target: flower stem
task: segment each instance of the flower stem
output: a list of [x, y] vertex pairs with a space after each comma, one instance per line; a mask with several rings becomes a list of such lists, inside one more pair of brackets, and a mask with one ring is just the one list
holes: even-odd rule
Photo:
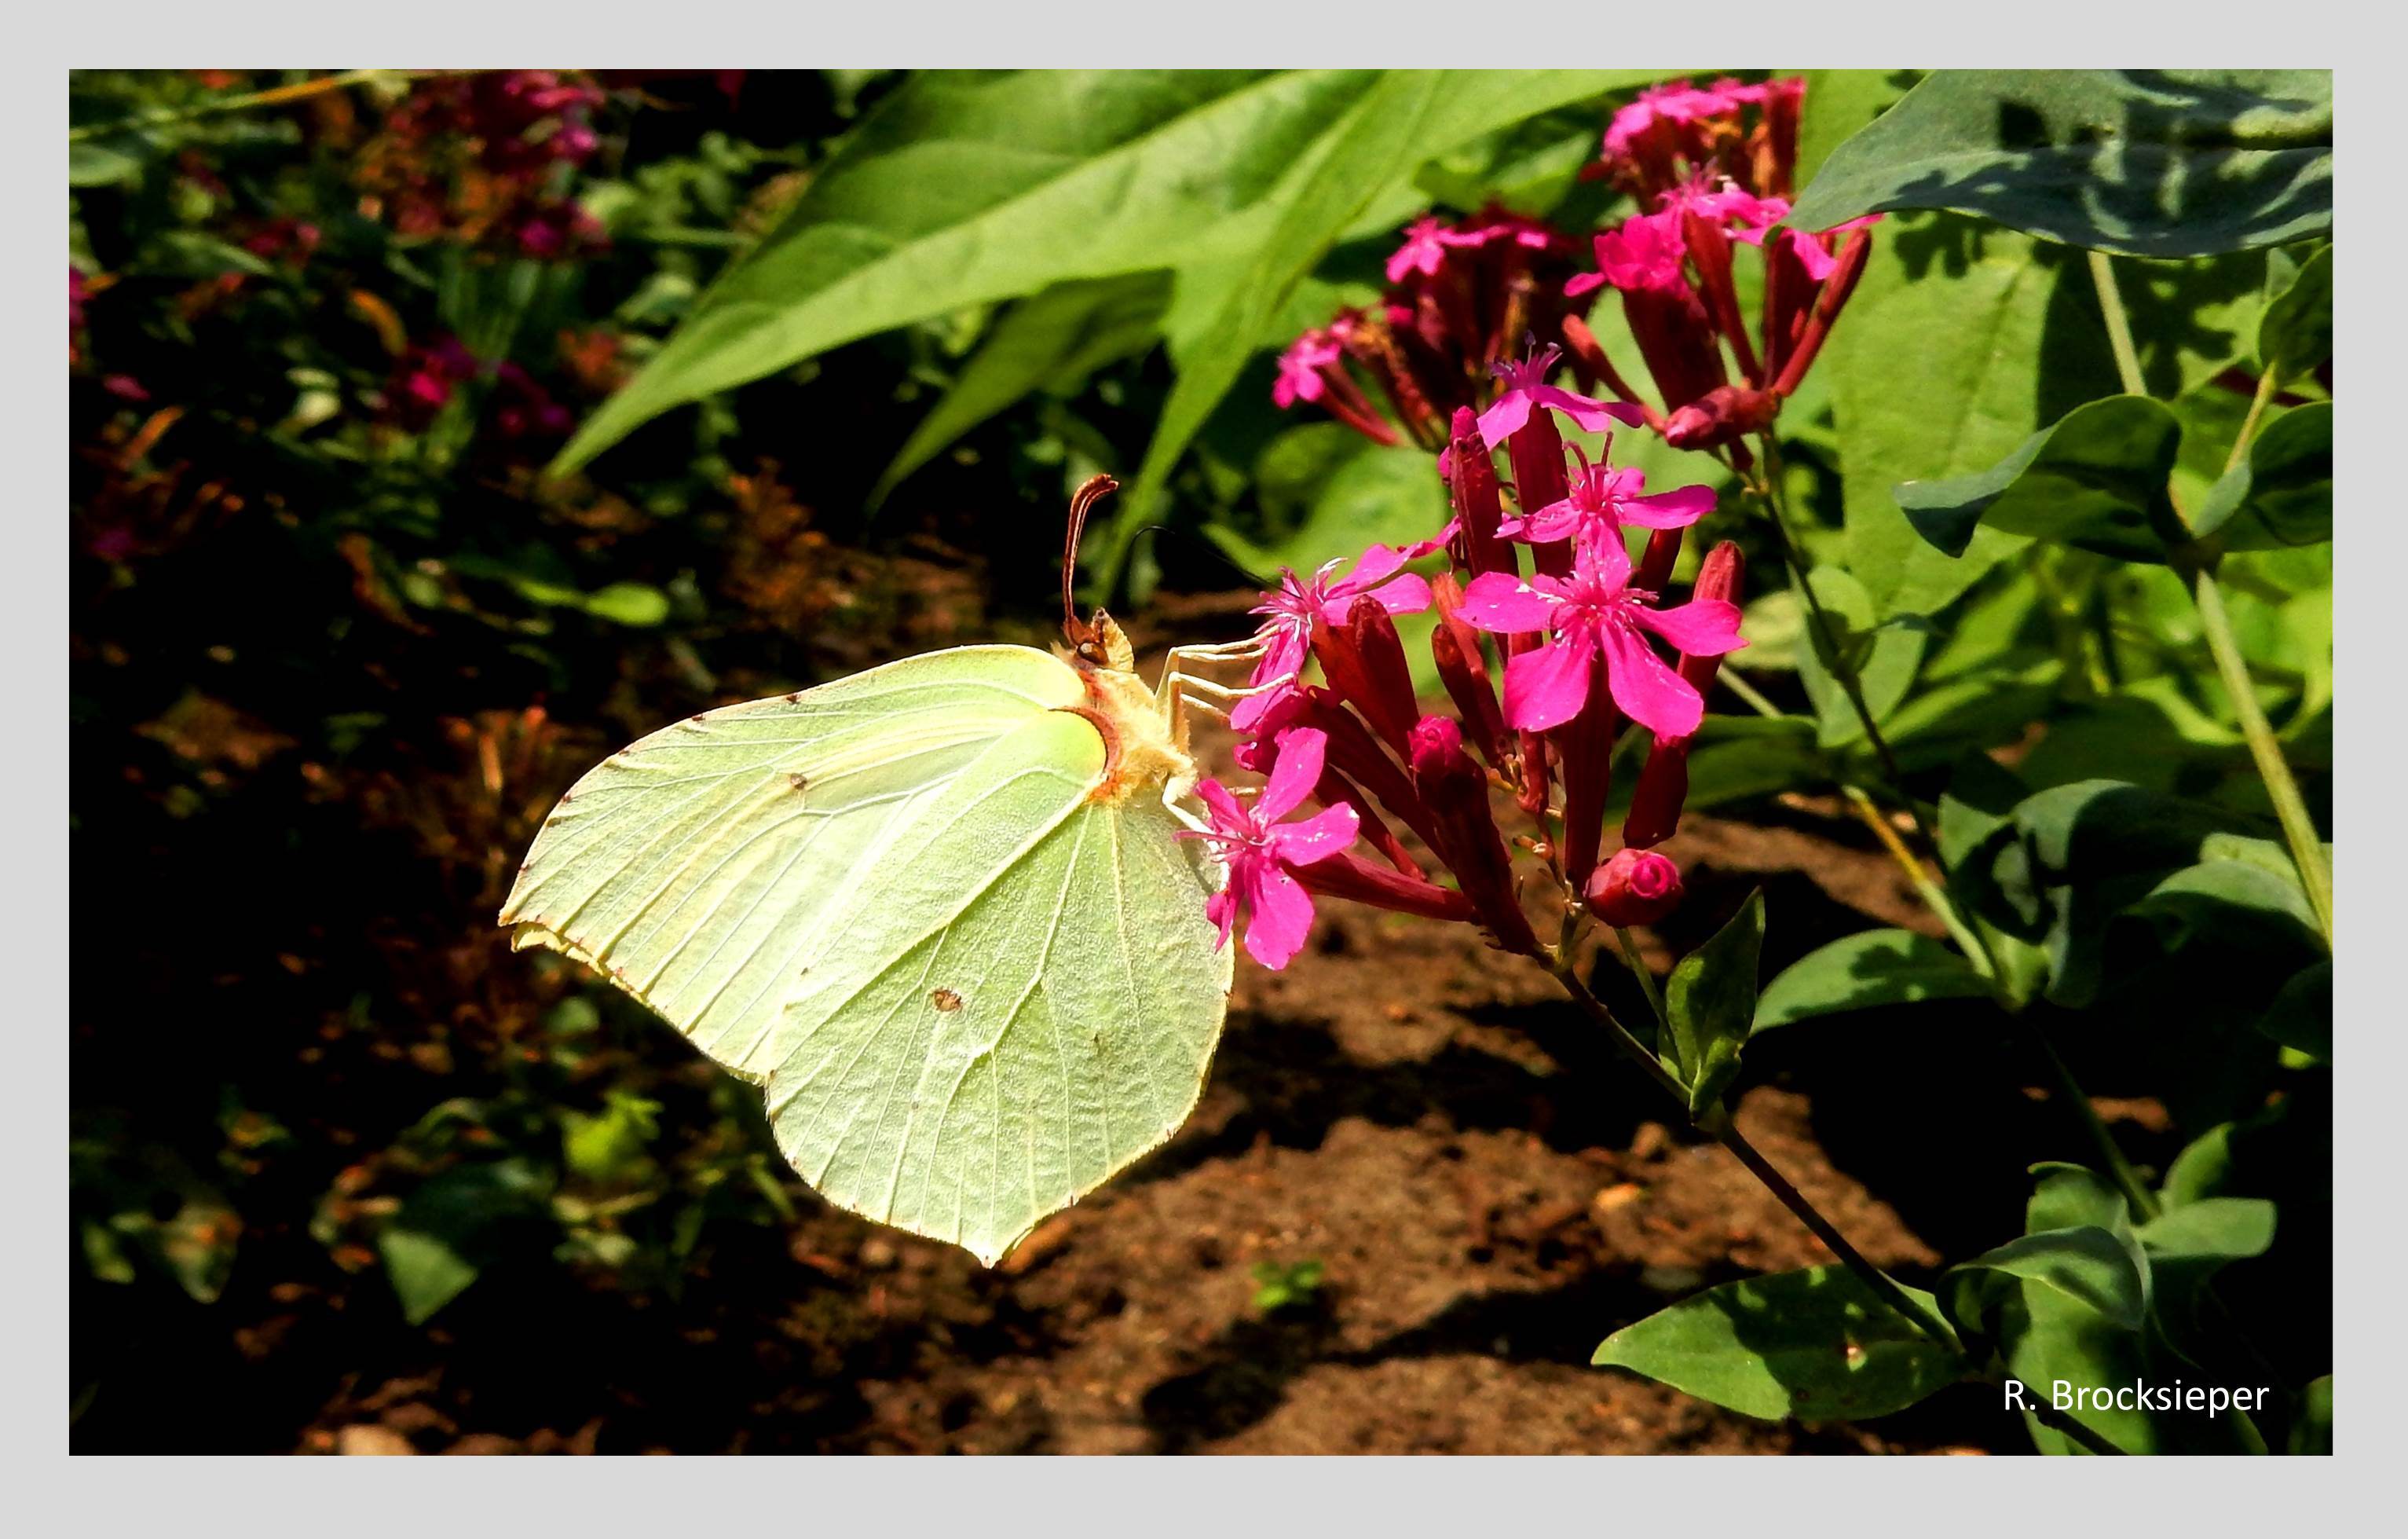
[[2207, 642], [2280, 824], [2302, 885], [2329, 950], [2333, 938], [2333, 903], [2330, 870], [2321, 839], [2269, 721], [2258, 700], [2213, 571], [2202, 564], [2186, 573]]
[[2123, 387], [2128, 394], [2143, 396], [2148, 394], [2138, 358], [2128, 323], [2108, 254], [2095, 250], [2086, 253], [2100, 306], [2111, 348]]
[[1650, 970], [1645, 964], [1629, 931], [1625, 928], [1617, 926], [1612, 928], [1624, 957], [1637, 980], [1660, 1028], [1669, 1029], [1670, 1023], [1666, 1004]]
[[2241, 463], [2267, 407], [2278, 390], [2275, 369], [2269, 367], [2260, 374], [2251, 403], [2224, 467], [2227, 475]]
[[1839, 682], [1881, 766], [1888, 792], [1912, 819], [1924, 847], [1936, 853], [1940, 845], [1917, 804], [1906, 790], [1901, 770], [1865, 698], [1857, 672], [1839, 648], [1835, 630], [1812, 584], [1786, 524], [1785, 495], [1781, 491], [1782, 464], [1773, 434], [1767, 432], [1759, 439], [1764, 460], [1762, 473], [1748, 483], [1768, 512], [1779, 554], [1805, 604], [1809, 622], [1816, 634], [1831, 674]]
[[[1730, 1151], [1822, 1244], [1879, 1297], [1936, 1343], [1956, 1349], [1960, 1345], [1953, 1332], [1867, 1259], [1776, 1168], [1740, 1133], [1727, 1110], [1718, 1106], [1694, 1122]], [[1550, 970], [1575, 1003], [1606, 1030], [1609, 1041], [1685, 1110], [1688, 1099], [1686, 1089], [1576, 976], [1568, 959], [1558, 959]]]

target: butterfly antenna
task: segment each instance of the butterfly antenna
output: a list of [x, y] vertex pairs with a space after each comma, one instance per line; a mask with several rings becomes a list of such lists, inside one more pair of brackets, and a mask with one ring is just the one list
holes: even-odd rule
[[1087, 517], [1097, 502], [1118, 489], [1119, 482], [1109, 474], [1098, 474], [1082, 482], [1072, 495], [1069, 506], [1062, 568], [1062, 597], [1065, 633], [1074, 643], [1087, 639], [1088, 627], [1077, 617], [1074, 596], [1076, 561]]

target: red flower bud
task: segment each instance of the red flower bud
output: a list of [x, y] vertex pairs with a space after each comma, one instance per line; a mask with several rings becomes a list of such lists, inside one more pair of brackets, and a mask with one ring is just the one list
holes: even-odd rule
[[1433, 716], [1425, 718], [1413, 728], [1412, 760], [1414, 784], [1436, 818], [1438, 836], [1432, 845], [1450, 869], [1483, 925], [1505, 949], [1532, 954], [1539, 943], [1516, 899], [1510, 856], [1490, 813], [1486, 776], [1463, 750], [1460, 730], [1451, 719]]
[[1621, 834], [1626, 850], [1645, 850], [1676, 833], [1688, 787], [1687, 764], [1691, 741], [1690, 738], [1656, 738], [1635, 785]]
[[1317, 617], [1313, 624], [1312, 645], [1332, 690], [1363, 716], [1400, 755], [1410, 752], [1409, 736], [1419, 716], [1409, 665], [1390, 615], [1376, 597], [1365, 594], [1353, 600], [1343, 626], [1334, 627]]
[[1489, 447], [1479, 434], [1476, 415], [1466, 407], [1454, 412], [1450, 451], [1450, 496], [1461, 533], [1464, 564], [1475, 574], [1491, 571], [1518, 572], [1512, 550], [1496, 532], [1502, 519], [1501, 501]]
[[1342, 852], [1289, 870], [1300, 885], [1312, 893], [1443, 920], [1471, 921], [1476, 917], [1471, 904], [1462, 893], [1438, 885], [1417, 876], [1383, 869]]
[[[1512, 470], [1516, 503], [1525, 517], [1565, 499], [1569, 495], [1562, 441], [1550, 410], [1533, 407], [1522, 427], [1511, 434], [1507, 439], [1508, 458]], [[1572, 570], [1572, 547], [1570, 539], [1532, 543], [1533, 562], [1536, 570], [1556, 576], [1569, 576]]]
[[1431, 588], [1440, 621], [1432, 639], [1433, 657], [1440, 678], [1474, 745], [1492, 768], [1504, 768], [1505, 729], [1496, 688], [1487, 669], [1478, 632], [1457, 615], [1463, 594], [1451, 571], [1431, 580]]
[[1609, 694], [1606, 668], [1592, 668], [1586, 702], [1577, 715], [1549, 735], [1564, 787], [1562, 854], [1565, 872], [1575, 885], [1584, 883], [1596, 864], [1601, 842], [1603, 815], [1611, 786], [1611, 763], [1621, 719]]
[[[1627, 848], [1646, 849], [1676, 833], [1687, 792], [1690, 738], [1667, 739], [1656, 737], [1634, 789], [1623, 829], [1623, 841]], [[1738, 603], [1744, 574], [1744, 557], [1736, 543], [1725, 540], [1706, 555], [1691, 596]], [[1683, 655], [1677, 664], [1680, 675], [1704, 697], [1717, 678], [1721, 657]]]
[[1824, 282], [1797, 341], [1795, 351], [1785, 361], [1771, 390], [1783, 397], [1797, 391], [1837, 316], [1852, 294], [1869, 261], [1871, 234], [1868, 227], [1852, 231], [1837, 257], [1837, 266]]
[[1655, 924], [1673, 912], [1684, 893], [1678, 866], [1669, 858], [1652, 850], [1625, 848], [1595, 870], [1585, 886], [1585, 895], [1590, 911], [1605, 923], [1617, 928]]
[[1721, 385], [1671, 413], [1667, 421], [1664, 434], [1667, 443], [1681, 449], [1708, 449], [1727, 444], [1770, 427], [1779, 409], [1779, 397], [1771, 393], [1742, 386]]

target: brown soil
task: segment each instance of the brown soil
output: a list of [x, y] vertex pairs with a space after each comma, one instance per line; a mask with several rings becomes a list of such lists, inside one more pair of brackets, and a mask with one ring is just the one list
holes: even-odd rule
[[[859, 1450], [867, 1451], [1585, 1452], [2011, 1451], [2023, 1436], [1985, 1392], [1962, 1387], [1870, 1427], [1759, 1424], [1586, 1359], [1603, 1335], [1703, 1285], [1828, 1259], [1814, 1241], [1722, 1151], [1658, 1122], [1654, 1091], [1612, 1061], [1535, 969], [1484, 949], [1469, 931], [1330, 905], [1322, 939], [1283, 974], [1241, 968], [1227, 1030], [1197, 1115], [1165, 1149], [1035, 1235], [992, 1273], [963, 1254], [818, 1208], [783, 1253], [716, 1254], [672, 1305], [517, 1308], [505, 1287], [474, 1288], [425, 1331], [359, 1339], [298, 1301], [279, 1349], [349, 1366], [299, 1442], [313, 1451]], [[1936, 1263], [1952, 1224], [1977, 1232], [2011, 1224], [2021, 1165], [2000, 1140], [2043, 1154], [2032, 1099], [2013, 1089], [1929, 1129], [1899, 1125], [1895, 1043], [1863, 1030], [1819, 1040], [1799, 1028], [1768, 1043], [1738, 1108], [1741, 1128], [1877, 1261], [1915, 1277]], [[1848, 928], [1916, 920], [1901, 882], [1874, 847], [1809, 808], [1795, 827], [1754, 827], [1695, 816], [1675, 845], [1695, 896], [1671, 943], [1684, 950], [1759, 883], [1773, 905], [1768, 970]], [[1323, 1262], [1326, 1281], [1305, 1301], [1268, 1313], [1255, 1307], [1255, 1263]], [[1872, 1139], [1838, 1164], [1817, 1134], [1825, 1104]], [[2009, 1181], [1978, 1192], [1950, 1172], [1956, 1151]], [[1631, 984], [1609, 963], [1598, 983], [1612, 1000]], [[1954, 1073], [1928, 1051], [1919, 1070]]]

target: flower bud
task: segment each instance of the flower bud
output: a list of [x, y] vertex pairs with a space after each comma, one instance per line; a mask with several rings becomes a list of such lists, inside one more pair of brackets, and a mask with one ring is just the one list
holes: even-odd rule
[[1312, 645], [1332, 690], [1361, 715], [1400, 755], [1410, 752], [1409, 736], [1419, 716], [1410, 669], [1392, 619], [1379, 598], [1366, 594], [1354, 599], [1340, 626], [1317, 619], [1312, 626]]
[[1670, 414], [1663, 433], [1669, 445], [1684, 450], [1701, 450], [1723, 446], [1770, 427], [1779, 408], [1779, 396], [1770, 392], [1726, 384], [1719, 386]]
[[1492, 571], [1516, 572], [1518, 568], [1512, 551], [1497, 532], [1502, 519], [1501, 501], [1489, 447], [1480, 436], [1475, 413], [1464, 407], [1454, 411], [1449, 459], [1450, 497], [1460, 527], [1466, 566], [1475, 574]]
[[1616, 928], [1656, 924], [1672, 912], [1684, 895], [1680, 871], [1675, 862], [1655, 851], [1625, 848], [1594, 871], [1584, 889], [1588, 907], [1598, 919]]
[[1425, 717], [1412, 732], [1412, 760], [1414, 784], [1438, 823], [1433, 847], [1453, 872], [1464, 895], [1494, 938], [1508, 950], [1528, 953], [1538, 950], [1538, 942], [1515, 896], [1511, 858], [1489, 809], [1487, 777], [1463, 750], [1460, 730], [1450, 718]]
[[1477, 632], [1456, 613], [1462, 599], [1462, 591], [1450, 571], [1432, 580], [1431, 587], [1440, 620], [1432, 638], [1432, 654], [1439, 674], [1475, 747], [1492, 768], [1503, 768], [1505, 733], [1500, 706]]

